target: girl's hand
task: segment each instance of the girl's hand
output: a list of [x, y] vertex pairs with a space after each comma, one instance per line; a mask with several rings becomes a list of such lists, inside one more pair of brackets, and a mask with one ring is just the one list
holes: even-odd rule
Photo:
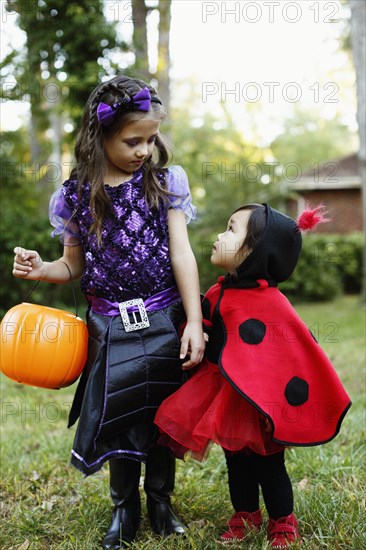
[[12, 274], [16, 277], [23, 278], [31, 280], [37, 280], [41, 279], [45, 277], [45, 269], [44, 264], [41, 258], [37, 252], [32, 250], [27, 250], [17, 246], [14, 250], [15, 255]]
[[181, 342], [180, 357], [181, 359], [188, 358], [182, 365], [182, 370], [187, 370], [193, 367], [202, 361], [204, 353], [206, 339], [202, 329], [202, 322], [198, 321], [191, 321], [187, 323], [182, 335]]

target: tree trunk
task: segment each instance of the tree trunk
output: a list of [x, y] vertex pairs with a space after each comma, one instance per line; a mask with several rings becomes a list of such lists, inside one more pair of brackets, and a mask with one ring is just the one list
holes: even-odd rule
[[144, 0], [132, 0], [133, 34], [133, 45], [136, 58], [135, 59], [134, 76], [146, 81], [149, 82], [151, 76], [149, 70], [147, 36], [147, 24], [146, 22], [148, 10]]
[[169, 44], [171, 15], [171, 0], [159, 0], [159, 32], [158, 55], [157, 77], [158, 83], [158, 92], [169, 118], [170, 102], [170, 57]]
[[[41, 107], [42, 99], [42, 91], [39, 65], [34, 61], [35, 57], [35, 52], [37, 48], [37, 44], [33, 37], [30, 29], [26, 29], [27, 37], [26, 43], [27, 51], [27, 60], [29, 67], [29, 77], [27, 83], [27, 91], [29, 92], [30, 100], [30, 111], [31, 115], [30, 122], [30, 135], [31, 139], [30, 143], [31, 157], [31, 161], [34, 168], [38, 162], [39, 163], [45, 161], [42, 157], [42, 149], [40, 141], [41, 127], [44, 126], [44, 114]], [[24, 17], [21, 13], [20, 11], [20, 17]]]
[[[366, 209], [366, 89], [366, 77], [365, 68], [366, 62], [365, 58], [366, 46], [366, 2], [358, 0], [350, 0], [351, 16], [351, 34], [353, 57], [356, 72], [357, 90], [357, 117], [359, 132], [360, 149], [358, 155], [362, 190], [364, 218]], [[364, 250], [364, 265], [363, 288], [363, 298], [366, 299], [366, 250]]]

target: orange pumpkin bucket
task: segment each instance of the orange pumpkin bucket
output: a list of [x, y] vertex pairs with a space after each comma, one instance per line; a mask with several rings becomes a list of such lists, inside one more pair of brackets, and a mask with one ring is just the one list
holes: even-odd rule
[[45, 388], [57, 389], [71, 385], [80, 376], [86, 361], [88, 345], [88, 332], [85, 322], [75, 314], [58, 309], [24, 302], [10, 309], [5, 315], [1, 323], [0, 371], [12, 380], [25, 384]]

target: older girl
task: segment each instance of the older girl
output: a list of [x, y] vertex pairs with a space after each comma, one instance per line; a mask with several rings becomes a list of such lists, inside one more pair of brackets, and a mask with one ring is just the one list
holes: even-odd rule
[[[195, 215], [185, 171], [179, 166], [166, 167], [168, 153], [160, 132], [160, 123], [164, 116], [164, 110], [156, 91], [144, 82], [123, 76], [118, 76], [96, 87], [87, 101], [75, 149], [76, 165], [70, 177], [52, 197], [50, 211], [55, 234], [62, 234], [64, 246], [63, 257], [53, 262], [44, 262], [35, 251], [16, 247], [13, 274], [18, 277], [61, 283], [81, 277], [81, 287], [89, 303], [87, 318], [90, 342], [88, 360], [77, 389], [70, 415], [69, 427], [79, 418], [72, 454], [71, 463], [86, 475], [97, 472], [108, 459], [110, 468], [110, 489], [114, 507], [111, 524], [103, 541], [103, 549], [114, 549], [133, 542], [140, 522], [140, 502], [139, 485], [141, 462], [146, 462], [144, 487], [147, 494], [147, 507], [153, 531], [165, 536], [185, 530], [171, 509], [170, 496], [174, 488], [175, 462], [169, 450], [156, 444], [158, 431], [153, 422], [156, 411], [161, 402], [183, 383], [183, 367], [192, 367], [202, 359], [204, 344], [197, 267], [187, 236], [186, 223]], [[186, 323], [181, 340], [178, 331], [184, 319]]]

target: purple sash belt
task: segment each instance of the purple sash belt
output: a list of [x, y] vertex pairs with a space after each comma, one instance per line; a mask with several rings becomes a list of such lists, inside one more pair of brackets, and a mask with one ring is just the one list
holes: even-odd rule
[[[143, 302], [145, 307], [146, 311], [151, 312], [163, 309], [180, 299], [178, 289], [174, 286], [150, 296]], [[95, 296], [88, 296], [87, 298], [93, 312], [107, 316], [115, 316], [120, 315], [119, 302], [112, 302], [106, 299]], [[138, 306], [131, 306], [127, 308], [128, 313], [138, 311]]]

